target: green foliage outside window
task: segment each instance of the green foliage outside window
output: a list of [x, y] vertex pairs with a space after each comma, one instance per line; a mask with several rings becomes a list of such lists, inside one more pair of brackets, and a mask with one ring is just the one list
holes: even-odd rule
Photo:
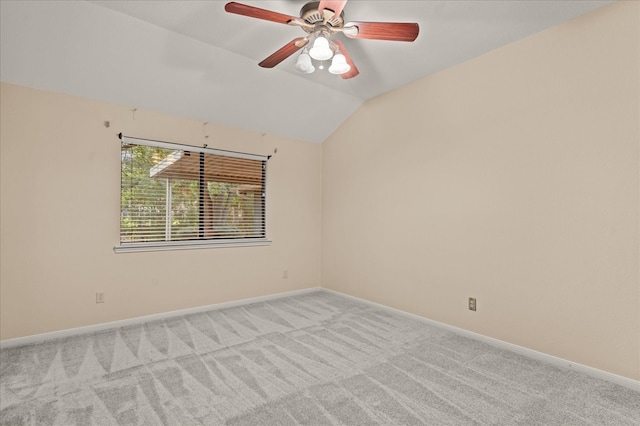
[[[204, 197], [200, 197], [198, 174], [185, 179], [172, 179], [152, 177], [152, 169], [176, 151], [168, 149], [138, 145], [123, 145], [121, 163], [121, 243], [166, 241], [202, 239], [264, 237], [262, 187], [248, 184], [211, 181], [205, 182], [206, 186]], [[169, 184], [171, 191], [166, 191]]]

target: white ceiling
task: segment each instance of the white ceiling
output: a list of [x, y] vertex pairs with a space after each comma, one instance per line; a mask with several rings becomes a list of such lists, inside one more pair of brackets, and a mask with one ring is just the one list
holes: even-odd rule
[[[0, 1], [0, 76], [2, 81], [167, 113], [259, 132], [321, 143], [366, 100], [608, 4], [610, 0], [476, 0], [380, 1], [350, 0], [345, 7], [345, 21], [418, 22], [421, 32], [414, 43], [340, 38], [360, 70], [360, 75], [348, 81], [322, 70], [306, 76], [294, 71], [296, 54], [272, 69], [259, 68], [257, 63], [294, 38], [306, 34], [299, 28], [227, 13], [223, 10], [225, 1], [104, 1]], [[262, 1], [248, 0], [241, 2], [296, 17], [305, 0]]]

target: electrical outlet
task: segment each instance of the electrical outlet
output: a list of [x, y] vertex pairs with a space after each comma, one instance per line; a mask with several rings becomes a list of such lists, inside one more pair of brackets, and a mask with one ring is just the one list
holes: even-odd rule
[[282, 276], [284, 279], [288, 278], [289, 275], [288, 270], [283, 270], [283, 272]]
[[468, 306], [469, 310], [474, 311], [476, 311], [476, 298], [469, 297], [468, 302]]
[[96, 303], [104, 303], [105, 301], [104, 296], [104, 292], [96, 292]]

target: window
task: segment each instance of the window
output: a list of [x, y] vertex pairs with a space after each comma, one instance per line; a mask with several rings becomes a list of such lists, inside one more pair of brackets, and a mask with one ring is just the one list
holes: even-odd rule
[[266, 199], [266, 165], [268, 157], [132, 138], [121, 135], [121, 195], [120, 218], [120, 245], [115, 252], [146, 250], [268, 244], [266, 237], [265, 209]]

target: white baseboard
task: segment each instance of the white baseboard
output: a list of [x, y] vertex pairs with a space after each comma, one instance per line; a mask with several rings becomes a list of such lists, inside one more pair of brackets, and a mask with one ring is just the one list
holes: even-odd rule
[[563, 368], [574, 370], [592, 377], [605, 380], [625, 387], [640, 393], [640, 381], [611, 373], [561, 358], [493, 338], [477, 333], [436, 321], [381, 304], [373, 302], [333, 290], [319, 287], [306, 288], [308, 289], [297, 290], [250, 298], [161, 313], [121, 320], [21, 337], [9, 339], [0, 340], [0, 349], [4, 349], [87, 333], [91, 333], [109, 329], [138, 324], [145, 322], [192, 314], [207, 311], [272, 300], [284, 297], [293, 296], [319, 291], [331, 293], [382, 309], [419, 320], [424, 322], [450, 331], [454, 333], [523, 355], [533, 359]]
[[447, 330], [457, 334], [477, 340], [527, 357], [559, 367], [576, 371], [592, 377], [605, 380], [625, 387], [635, 391], [640, 392], [640, 381], [611, 373], [581, 364], [551, 355], [480, 334], [433, 320], [414, 314], [384, 305], [366, 300], [330, 289], [323, 288], [320, 290], [342, 296], [363, 303], [402, 315], [410, 317]]
[[314, 292], [322, 289], [319, 287], [306, 288], [308, 289], [297, 290], [250, 298], [178, 310], [144, 316], [80, 327], [15, 338], [0, 340], [0, 349], [4, 349], [24, 345], [44, 342], [50, 340], [72, 336], [87, 333], [92, 333], [104, 330], [109, 329], [138, 324], [145, 322], [192, 314], [207, 311], [232, 307], [248, 304], [267, 301], [284, 297], [294, 296]]

